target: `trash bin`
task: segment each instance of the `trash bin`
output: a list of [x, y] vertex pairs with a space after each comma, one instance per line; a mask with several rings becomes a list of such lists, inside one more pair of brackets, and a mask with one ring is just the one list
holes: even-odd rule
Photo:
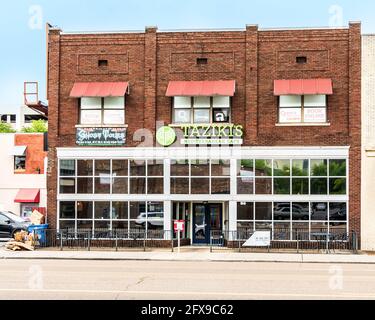
[[48, 224], [44, 224], [42, 225], [32, 225], [28, 227], [28, 232], [30, 233], [34, 233], [35, 231], [36, 239], [34, 240], [36, 240], [40, 243], [38, 244], [43, 246], [45, 245], [47, 241], [46, 230], [47, 230], [49, 225]]

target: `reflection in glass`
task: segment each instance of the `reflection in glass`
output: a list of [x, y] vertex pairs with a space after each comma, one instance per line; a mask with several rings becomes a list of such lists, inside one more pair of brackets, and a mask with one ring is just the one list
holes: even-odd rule
[[148, 166], [148, 176], [156, 176], [163, 177], [164, 175], [164, 168], [163, 161], [152, 160], [148, 160], [147, 164]]
[[93, 160], [77, 160], [77, 166], [78, 176], [93, 176]]
[[307, 178], [293, 178], [292, 181], [292, 194], [295, 195], [308, 195], [309, 193], [309, 179]]
[[80, 194], [92, 194], [93, 192], [93, 178], [77, 178], [77, 193]]
[[329, 160], [329, 174], [330, 176], [345, 177], [346, 175], [346, 161], [345, 159], [335, 160], [331, 160], [333, 159]]
[[191, 168], [191, 175], [194, 176], [208, 176], [210, 175], [209, 170], [209, 160], [198, 160], [196, 161], [192, 161]]
[[224, 176], [230, 176], [230, 160], [211, 160], [211, 175], [215, 177], [215, 176], [219, 177]]
[[148, 183], [147, 181], [148, 187], [147, 185], [148, 190], [148, 194], [163, 194], [164, 192], [164, 179], [162, 178], [148, 178]]
[[237, 204], [237, 220], [254, 220], [254, 203], [252, 202], [247, 202], [243, 203], [239, 202]]
[[124, 177], [128, 176], [128, 160], [112, 160], [112, 175], [115, 176], [119, 177], [120, 176]]
[[255, 188], [256, 194], [261, 195], [273, 194], [272, 193], [272, 178], [256, 178], [255, 181]]
[[110, 160], [95, 160], [95, 176], [108, 176], [111, 174], [110, 169]]
[[109, 194], [110, 192], [110, 180], [111, 180], [109, 176], [102, 176], [104, 177], [96, 178], [95, 179], [95, 193], [98, 194]]
[[311, 162], [311, 176], [322, 177], [328, 176], [327, 175], [327, 160], [322, 160], [312, 159]]
[[63, 201], [61, 202], [60, 203], [60, 218], [63, 219], [75, 219], [75, 202], [67, 202]]
[[265, 203], [261, 202], [257, 202], [255, 205], [255, 219], [258, 220], [272, 220], [272, 203], [270, 202]]
[[211, 181], [211, 194], [230, 194], [230, 179], [224, 178], [212, 178]]
[[189, 176], [189, 161], [187, 160], [171, 160], [171, 176]]
[[60, 176], [75, 176], [75, 160], [60, 160]]
[[330, 203], [329, 208], [329, 220], [332, 221], [347, 221], [347, 207], [346, 203]]
[[146, 178], [130, 178], [130, 194], [145, 194], [146, 192]]
[[192, 178], [191, 181], [191, 194], [209, 194], [209, 190], [210, 186], [209, 178]]
[[279, 203], [275, 202], [274, 205], [274, 220], [290, 220], [291, 218], [290, 202], [281, 202]]
[[289, 223], [285, 223], [275, 222], [274, 225], [273, 236], [273, 240], [278, 241], [289, 241], [291, 238], [291, 225], [289, 221]]
[[309, 215], [310, 217], [309, 210], [309, 204], [307, 201], [306, 203], [302, 202], [303, 203], [293, 203], [292, 206], [292, 220], [296, 221], [301, 220], [309, 220]]
[[327, 195], [327, 179], [325, 178], [311, 178], [311, 194], [314, 195]]
[[128, 194], [128, 178], [114, 178], [113, 180], [112, 178], [113, 183], [112, 188], [112, 194]]
[[95, 219], [110, 219], [110, 202], [95, 202]]
[[171, 194], [189, 194], [189, 179], [187, 178], [171, 178]]
[[237, 194], [254, 194], [254, 178], [252, 177], [240, 177], [242, 178], [237, 178]]
[[288, 178], [274, 178], [274, 194], [290, 194], [290, 179]]
[[309, 174], [309, 160], [292, 160], [292, 175], [295, 176], [308, 176]]
[[112, 202], [112, 219], [117, 220], [123, 220], [128, 219], [128, 202], [114, 201], [116, 202]]
[[195, 239], [198, 240], [205, 240], [206, 236], [206, 210], [204, 205], [195, 205], [194, 208], [195, 223], [194, 228]]
[[330, 178], [329, 180], [330, 186], [330, 190], [329, 190], [331, 195], [345, 195], [346, 193], [346, 179], [344, 178]]
[[274, 160], [274, 168], [273, 166], [274, 172], [274, 176], [290, 176], [290, 160]]
[[82, 201], [78, 201], [77, 204], [77, 218], [80, 219], [93, 219], [93, 202], [89, 201], [89, 202]]
[[315, 203], [312, 203], [311, 206], [311, 220], [316, 221], [324, 221], [328, 220], [328, 205], [326, 202], [322, 202], [318, 203], [319, 202]]
[[73, 178], [61, 178], [60, 181], [60, 193], [63, 194], [74, 194], [75, 192], [75, 179]]
[[130, 172], [131, 176], [145, 176], [146, 174], [146, 161], [144, 160], [131, 160], [130, 163]]
[[271, 177], [272, 175], [272, 160], [261, 160], [257, 159], [259, 160], [255, 160], [255, 170], [256, 176], [267, 176]]

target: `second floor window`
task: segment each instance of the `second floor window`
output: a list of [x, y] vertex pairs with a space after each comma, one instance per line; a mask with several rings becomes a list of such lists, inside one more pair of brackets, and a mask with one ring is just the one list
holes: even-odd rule
[[80, 101], [80, 124], [85, 125], [125, 125], [125, 97], [108, 97], [102, 98], [94, 97], [82, 97]]
[[229, 123], [231, 114], [230, 109], [230, 97], [224, 96], [206, 97], [202, 96], [198, 97], [181, 97], [175, 96], [173, 102], [173, 108], [172, 113], [173, 123], [177, 124], [192, 123], [202, 123], [206, 124], [213, 123]]
[[327, 100], [326, 95], [285, 95], [279, 97], [279, 123], [327, 123]]
[[14, 159], [14, 172], [18, 173], [20, 172], [24, 172], [26, 169], [26, 156], [15, 156]]

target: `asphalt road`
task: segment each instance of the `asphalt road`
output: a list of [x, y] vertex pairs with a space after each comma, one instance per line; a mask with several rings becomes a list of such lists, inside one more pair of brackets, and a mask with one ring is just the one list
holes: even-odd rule
[[352, 265], [261, 263], [209, 262], [99, 261], [43, 260], [0, 260], [0, 299], [74, 299], [100, 299], [104, 300], [121, 299], [190, 299], [194, 300], [207, 299], [219, 300], [244, 299], [375, 299], [375, 265]]

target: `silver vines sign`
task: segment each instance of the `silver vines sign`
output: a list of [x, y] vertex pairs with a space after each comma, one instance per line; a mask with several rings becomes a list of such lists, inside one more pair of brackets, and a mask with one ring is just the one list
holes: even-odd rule
[[93, 127], [95, 128], [77, 128], [76, 135], [76, 144], [80, 146], [121, 146], [125, 145], [126, 141], [126, 128], [99, 128]]

